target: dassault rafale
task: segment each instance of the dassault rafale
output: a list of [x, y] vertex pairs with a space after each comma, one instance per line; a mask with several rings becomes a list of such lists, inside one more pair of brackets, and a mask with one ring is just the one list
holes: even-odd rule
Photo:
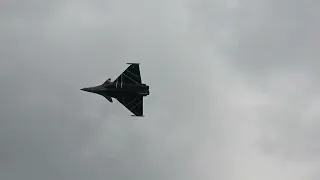
[[126, 63], [131, 65], [116, 79], [112, 82], [110, 77], [102, 84], [97, 86], [84, 88], [80, 90], [101, 95], [107, 99], [108, 101], [113, 102], [112, 98], [116, 99], [130, 111], [135, 115], [131, 116], [144, 116], [143, 111], [143, 97], [150, 94], [148, 85], [142, 83], [140, 71], [139, 63]]

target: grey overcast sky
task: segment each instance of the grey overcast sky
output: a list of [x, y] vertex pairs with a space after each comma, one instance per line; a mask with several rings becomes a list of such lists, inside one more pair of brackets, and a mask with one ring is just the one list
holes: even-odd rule
[[[319, 80], [320, 36], [320, 1], [314, 0], [164, 0], [133, 1], [129, 0], [60, 0], [54, 1], [26, 0], [22, 1], [0, 0], [0, 153], [0, 180], [7, 180], [171, 180], [316, 180], [320, 179], [320, 84]], [[145, 118], [136, 119], [119, 103], [110, 103], [101, 97], [80, 91], [80, 88], [101, 83], [109, 77], [114, 79], [127, 67], [126, 62], [140, 62], [143, 81], [151, 86], [151, 95], [145, 99]]]

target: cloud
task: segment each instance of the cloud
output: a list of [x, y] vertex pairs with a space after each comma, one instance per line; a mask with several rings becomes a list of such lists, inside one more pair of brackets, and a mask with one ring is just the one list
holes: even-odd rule
[[307, 1], [289, 1], [283, 0], [281, 1], [244, 1], [236, 11], [235, 16], [234, 30], [237, 35], [238, 42], [234, 47], [234, 53], [230, 53], [234, 60], [243, 70], [250, 71], [257, 73], [262, 73], [274, 69], [278, 69], [282, 70], [287, 69], [303, 69], [306, 71], [316, 72], [312, 67], [318, 64], [316, 60], [319, 55], [317, 49], [319, 45], [319, 41], [317, 33], [319, 30], [319, 24], [315, 22], [319, 15], [315, 9], [320, 3], [311, 0]]
[[[3, 2], [6, 6], [1, 15], [1, 40], [0, 82], [2, 86], [0, 109], [0, 179], [106, 179], [231, 179], [313, 179], [317, 177], [318, 147], [316, 142], [318, 134], [317, 112], [318, 100], [315, 59], [318, 55], [315, 34], [318, 25], [313, 21], [318, 15], [311, 10], [304, 12], [307, 7], [315, 6], [317, 2], [305, 1], [298, 4], [281, 1], [176, 1], [76, 1], [56, 2], [56, 3], [29, 1], [25, 4]], [[109, 103], [99, 96], [81, 92], [80, 88], [101, 83], [108, 77], [114, 79], [123, 71], [126, 62], [140, 62], [143, 81], [151, 86], [151, 95], [145, 99], [145, 119], [134, 119], [120, 103]]]

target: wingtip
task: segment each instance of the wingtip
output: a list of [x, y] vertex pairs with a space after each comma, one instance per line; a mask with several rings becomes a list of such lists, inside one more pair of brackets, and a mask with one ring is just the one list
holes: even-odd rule
[[137, 117], [146, 117], [143, 115], [132, 115], [130, 116]]
[[141, 63], [126, 63], [128, 64], [132, 64], [139, 65]]

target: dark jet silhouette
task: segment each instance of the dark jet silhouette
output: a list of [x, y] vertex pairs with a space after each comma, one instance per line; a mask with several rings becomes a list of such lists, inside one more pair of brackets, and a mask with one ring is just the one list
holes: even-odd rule
[[110, 78], [106, 80], [103, 84], [94, 87], [82, 88], [81, 90], [101, 95], [109, 101], [113, 103], [112, 98], [116, 99], [136, 116], [143, 116], [143, 97], [149, 95], [149, 86], [145, 84], [142, 84], [140, 73], [139, 63], [126, 63], [131, 65], [112, 83]]

